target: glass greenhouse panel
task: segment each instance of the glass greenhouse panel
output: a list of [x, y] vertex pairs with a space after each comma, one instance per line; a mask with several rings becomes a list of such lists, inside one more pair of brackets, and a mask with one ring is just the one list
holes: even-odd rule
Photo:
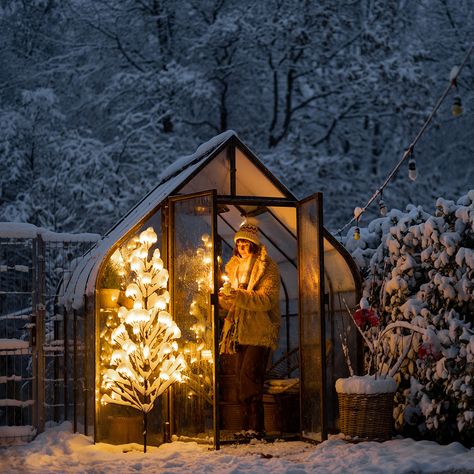
[[225, 195], [230, 194], [230, 164], [228, 158], [228, 148], [226, 147], [207, 165], [195, 176], [186, 184], [180, 190], [180, 192], [188, 194], [202, 191], [204, 189], [217, 189], [218, 194]]
[[299, 257], [298, 261], [300, 294], [300, 349], [301, 365], [300, 369], [301, 383], [301, 429], [303, 438], [321, 442], [326, 436], [326, 429], [324, 415], [325, 377], [325, 341], [323, 304], [321, 300], [324, 286], [323, 273], [322, 231], [320, 205], [317, 197], [312, 197], [300, 203], [298, 207], [298, 227]]
[[242, 196], [260, 196], [281, 198], [286, 197], [282, 192], [266, 174], [260, 169], [237, 147], [235, 151], [237, 173], [236, 180], [236, 194]]
[[214, 439], [214, 325], [211, 301], [214, 285], [214, 239], [213, 194], [202, 195], [191, 197], [170, 199], [171, 226], [170, 253], [172, 289], [173, 317], [181, 332], [179, 343], [179, 351], [184, 355], [186, 363], [183, 382], [172, 387], [171, 414], [172, 432], [182, 439], [203, 439], [210, 441]]

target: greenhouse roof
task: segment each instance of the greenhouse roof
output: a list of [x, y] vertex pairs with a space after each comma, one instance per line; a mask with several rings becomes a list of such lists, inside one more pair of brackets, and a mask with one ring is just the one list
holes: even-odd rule
[[[289, 265], [294, 267], [297, 260], [296, 233], [296, 198], [258, 159], [240, 140], [234, 131], [226, 131], [198, 147], [194, 154], [178, 159], [163, 172], [156, 187], [147, 195], [107, 232], [105, 236], [81, 259], [66, 285], [64, 304], [69, 307], [78, 308], [82, 307], [85, 295], [91, 296], [95, 293], [97, 275], [104, 259], [119, 242], [156, 210], [170, 196], [216, 189], [219, 197], [241, 201], [237, 204], [230, 206], [232, 212], [218, 216], [222, 226], [218, 234], [229, 246], [233, 246], [233, 236], [242, 219], [242, 215], [261, 212], [267, 212], [262, 217], [260, 227], [265, 245], [274, 251], [273, 256], [279, 265]], [[326, 230], [324, 236], [325, 265], [331, 276], [331, 285], [341, 291], [353, 288], [355, 275], [352, 261], [348, 253]], [[266, 203], [261, 206], [260, 199]], [[278, 232], [277, 227], [285, 231]]]

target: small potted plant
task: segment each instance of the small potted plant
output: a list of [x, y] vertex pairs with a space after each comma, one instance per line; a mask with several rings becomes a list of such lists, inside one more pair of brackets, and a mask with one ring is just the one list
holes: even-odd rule
[[122, 277], [120, 274], [118, 266], [110, 260], [105, 264], [105, 266], [99, 281], [99, 288], [100, 306], [103, 308], [113, 308], [117, 307], [121, 289]]
[[[394, 395], [397, 389], [397, 383], [394, 377], [400, 368], [411, 347], [414, 333], [427, 334], [425, 329], [404, 321], [397, 321], [389, 324], [382, 328], [380, 318], [376, 312], [370, 308], [367, 300], [363, 297], [359, 309], [351, 313], [346, 303], [346, 308], [354, 324], [361, 336], [367, 348], [365, 360], [366, 374], [362, 376], [355, 375], [349, 357], [349, 352], [346, 334], [342, 338], [342, 347], [348, 366], [350, 377], [337, 379], [336, 384], [336, 391], [338, 395], [340, 422], [340, 431], [351, 439], [383, 441], [391, 438], [393, 426], [393, 405]], [[386, 338], [391, 336], [393, 341], [400, 340], [404, 343], [390, 354], [386, 353]], [[408, 342], [405, 335], [399, 335], [400, 330], [408, 333]]]

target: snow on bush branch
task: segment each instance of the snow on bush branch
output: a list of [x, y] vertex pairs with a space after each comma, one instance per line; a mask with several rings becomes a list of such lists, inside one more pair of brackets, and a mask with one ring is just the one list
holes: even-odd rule
[[[364, 297], [380, 317], [382, 326], [401, 320], [425, 329], [424, 335], [415, 334], [409, 350], [397, 376], [399, 384], [395, 414], [397, 427], [409, 435], [421, 435], [441, 441], [457, 440], [472, 445], [474, 437], [474, 398], [472, 385], [474, 374], [474, 297], [474, 189], [455, 202], [438, 198], [435, 214], [431, 215], [420, 207], [408, 206], [405, 212], [393, 209], [384, 217], [373, 220], [366, 228], [361, 228], [361, 240], [352, 240], [353, 229], [348, 231], [346, 245], [359, 266], [364, 277]], [[410, 335], [401, 329], [382, 346], [387, 357], [396, 352]]]
[[[369, 307], [367, 300], [364, 297], [361, 302], [361, 308], [352, 313], [344, 300], [346, 308], [363, 340], [366, 347], [366, 364], [367, 375], [374, 375], [375, 379], [389, 377], [393, 378], [397, 374], [411, 347], [414, 334], [417, 333], [425, 335], [427, 330], [405, 321], [396, 321], [382, 327], [380, 318], [376, 312]], [[402, 329], [408, 330], [410, 334], [407, 344], [402, 336], [402, 346], [397, 354], [394, 349], [386, 352], [385, 338], [399, 339], [397, 331]], [[346, 337], [342, 336], [342, 346], [351, 377], [355, 375], [349, 356], [349, 350]]]

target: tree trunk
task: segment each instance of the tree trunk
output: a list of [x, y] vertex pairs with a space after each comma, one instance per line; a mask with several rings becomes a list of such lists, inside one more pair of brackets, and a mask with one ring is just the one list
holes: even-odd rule
[[147, 451], [147, 412], [143, 412], [143, 452], [146, 453]]

